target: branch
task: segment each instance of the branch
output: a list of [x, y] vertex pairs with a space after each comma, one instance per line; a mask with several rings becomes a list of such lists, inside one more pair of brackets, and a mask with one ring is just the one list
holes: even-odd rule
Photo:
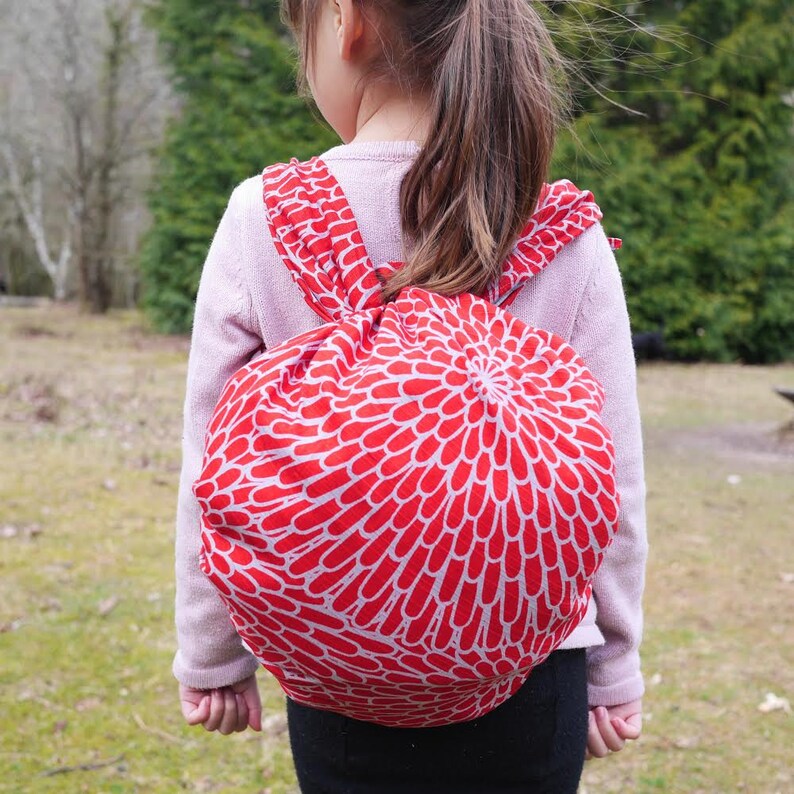
[[170, 743], [182, 744], [182, 740], [175, 736], [159, 729], [148, 726], [138, 714], [133, 712], [133, 720], [140, 729]]
[[61, 774], [70, 773], [76, 771], [92, 771], [111, 766], [123, 760], [125, 756], [122, 754], [108, 760], [94, 763], [87, 763], [71, 766], [63, 766], [54, 768], [46, 771], [41, 774], [42, 777], [49, 777]]
[[32, 190], [33, 196], [32, 205], [27, 199], [15, 156], [10, 144], [4, 140], [0, 145], [8, 174], [12, 194], [18, 206], [33, 241], [40, 264], [46, 272], [59, 293], [65, 271], [71, 257], [71, 241], [68, 228], [65, 230], [58, 261], [54, 261], [47, 243], [44, 225], [43, 210], [41, 160], [38, 154], [34, 156], [34, 181]]

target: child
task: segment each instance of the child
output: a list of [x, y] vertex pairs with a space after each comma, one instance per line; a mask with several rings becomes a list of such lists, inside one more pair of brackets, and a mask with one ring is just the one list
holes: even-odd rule
[[[300, 41], [307, 82], [321, 112], [345, 142], [321, 156], [349, 202], [373, 263], [406, 262], [383, 286], [387, 302], [412, 283], [445, 295], [482, 292], [499, 272], [541, 196], [554, 140], [557, 108], [551, 42], [528, 0], [284, 0], [285, 15]], [[558, 334], [574, 348], [606, 390], [603, 420], [613, 435], [620, 502], [619, 531], [597, 575], [587, 616], [558, 650], [534, 670], [518, 692], [497, 709], [473, 721], [432, 728], [389, 728], [287, 701], [290, 736], [299, 781], [303, 792], [576, 792], [585, 755], [602, 757], [640, 735], [643, 685], [638, 652], [646, 552], [642, 447], [629, 323], [618, 268], [598, 222], [568, 244], [521, 291], [509, 310], [522, 321]], [[254, 356], [320, 324], [283, 265], [264, 220], [261, 179], [251, 179], [236, 188], [213, 241], [198, 293], [187, 387], [183, 467], [177, 527], [177, 621], [179, 648], [174, 664], [185, 720], [225, 734], [261, 726], [261, 707], [254, 674], [258, 664], [240, 640], [219, 597], [199, 569], [199, 514], [191, 488], [200, 470], [205, 433], [211, 412], [228, 377]]]

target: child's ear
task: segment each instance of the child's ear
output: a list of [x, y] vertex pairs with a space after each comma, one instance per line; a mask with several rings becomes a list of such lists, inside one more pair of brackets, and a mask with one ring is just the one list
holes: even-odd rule
[[340, 58], [345, 61], [351, 60], [354, 47], [362, 38], [364, 34], [364, 19], [361, 9], [355, 0], [328, 0], [330, 4], [337, 36]]

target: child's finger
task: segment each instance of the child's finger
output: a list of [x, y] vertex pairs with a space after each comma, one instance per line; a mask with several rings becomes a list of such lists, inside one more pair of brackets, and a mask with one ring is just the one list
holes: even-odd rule
[[224, 706], [224, 710], [222, 719], [218, 729], [222, 735], [228, 735], [232, 733], [236, 730], [237, 722], [237, 701], [236, 696], [231, 687], [225, 687], [222, 691]]
[[205, 696], [196, 704], [183, 700], [181, 702], [182, 712], [187, 724], [193, 726], [203, 723], [209, 717], [209, 708], [210, 700], [209, 696]]
[[255, 685], [243, 693], [243, 697], [248, 713], [248, 724], [252, 730], [258, 731], [262, 731], [262, 702], [259, 698], [259, 691]]
[[261, 701], [255, 677], [237, 692], [242, 697], [245, 702], [248, 714], [248, 724], [254, 731], [261, 731]]
[[237, 722], [235, 729], [236, 732], [242, 732], [247, 728], [249, 719], [248, 708], [245, 698], [240, 694], [236, 694], [236, 700]]
[[609, 750], [606, 745], [600, 733], [593, 711], [589, 711], [589, 719], [587, 748], [591, 756], [597, 758], [601, 758], [605, 757], [609, 754]]
[[641, 735], [641, 724], [639, 724], [639, 719], [637, 722], [633, 722], [631, 718], [628, 721], [620, 718], [612, 718], [612, 724], [616, 732], [625, 740], [636, 740]]
[[610, 719], [609, 711], [604, 707], [599, 707], [594, 710], [595, 720], [602, 738], [608, 749], [614, 752], [620, 751], [625, 745], [625, 741], [618, 733], [615, 729]]
[[252, 708], [250, 703], [248, 707], [249, 711], [248, 724], [251, 729], [255, 731], [262, 731], [262, 723], [261, 706], [257, 699], [256, 705]]
[[211, 693], [210, 698], [210, 711], [209, 716], [204, 723], [204, 728], [208, 731], [215, 731], [220, 727], [224, 714], [224, 697], [222, 691], [218, 689], [214, 689]]

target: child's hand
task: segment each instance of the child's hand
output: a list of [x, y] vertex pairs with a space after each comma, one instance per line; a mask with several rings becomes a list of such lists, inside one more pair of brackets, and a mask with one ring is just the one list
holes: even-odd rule
[[625, 704], [609, 707], [598, 706], [589, 711], [589, 724], [586, 759], [606, 757], [610, 752], [617, 752], [623, 748], [627, 740], [635, 740], [640, 736], [642, 725], [642, 700], [637, 700]]
[[209, 690], [202, 690], [180, 685], [179, 692], [183, 716], [189, 725], [203, 725], [208, 732], [217, 730], [224, 735], [244, 731], [248, 726], [257, 731], [261, 730], [261, 702], [256, 677], [254, 675], [230, 686]]

